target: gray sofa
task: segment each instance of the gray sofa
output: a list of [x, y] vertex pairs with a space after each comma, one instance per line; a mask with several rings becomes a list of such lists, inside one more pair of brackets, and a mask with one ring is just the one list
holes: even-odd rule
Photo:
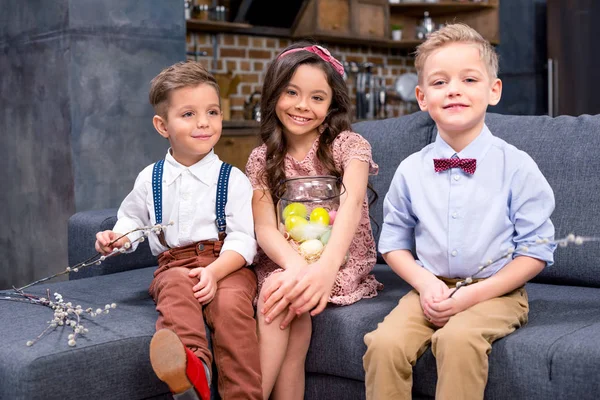
[[[154, 375], [148, 361], [148, 344], [153, 333], [156, 313], [147, 291], [156, 262], [145, 245], [134, 254], [115, 257], [100, 265], [71, 274], [69, 281], [37, 285], [29, 291], [40, 295], [47, 289], [59, 292], [68, 300], [86, 307], [116, 302], [119, 306], [109, 314], [87, 323], [91, 332], [74, 347], [66, 346], [67, 331], [57, 330], [29, 349], [24, 343], [42, 331], [51, 314], [48, 309], [27, 304], [0, 301], [0, 335], [4, 341], [0, 351], [0, 399], [151, 399], [168, 398], [167, 389]], [[582, 245], [556, 249], [554, 266], [543, 271], [527, 288], [530, 299], [530, 316], [528, 325], [493, 345], [486, 399], [596, 399], [600, 391], [600, 243], [592, 242]], [[555, 191], [556, 209], [552, 218], [559, 238], [571, 232], [585, 236], [600, 235], [600, 116], [562, 117], [487, 115], [487, 123], [493, 133], [527, 152], [535, 159]], [[307, 362], [306, 399], [348, 400], [364, 398], [363, 335], [374, 328], [409, 289], [380, 259], [374, 274], [386, 286], [378, 297], [344, 307], [330, 307], [314, 319], [313, 336]], [[371, 180], [380, 198], [371, 212], [380, 226], [382, 219], [382, 202], [397, 165], [408, 155], [419, 150], [434, 139], [434, 124], [426, 114], [420, 112], [405, 117], [356, 124], [354, 129], [370, 141], [380, 173]], [[111, 228], [115, 221], [116, 209], [77, 213], [69, 221], [69, 258], [71, 266], [93, 254], [94, 235], [97, 231]], [[435, 360], [428, 350], [416, 363], [414, 378], [414, 398], [434, 397], [436, 378]]]

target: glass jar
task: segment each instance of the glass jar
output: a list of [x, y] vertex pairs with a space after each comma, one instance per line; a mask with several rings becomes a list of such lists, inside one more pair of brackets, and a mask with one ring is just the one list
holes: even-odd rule
[[345, 193], [345, 188], [340, 178], [332, 176], [308, 176], [288, 179], [284, 183], [284, 192], [278, 202], [277, 207], [277, 219], [279, 230], [296, 250], [310, 263], [318, 260], [329, 240], [332, 228], [340, 203], [340, 196]]

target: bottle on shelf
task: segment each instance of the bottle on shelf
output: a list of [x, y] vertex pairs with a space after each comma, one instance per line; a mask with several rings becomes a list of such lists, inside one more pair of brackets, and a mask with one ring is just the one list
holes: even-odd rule
[[429, 15], [428, 11], [424, 11], [424, 17], [420, 25], [416, 29], [416, 35], [417, 39], [423, 40], [427, 38], [435, 29], [435, 25], [432, 19]]

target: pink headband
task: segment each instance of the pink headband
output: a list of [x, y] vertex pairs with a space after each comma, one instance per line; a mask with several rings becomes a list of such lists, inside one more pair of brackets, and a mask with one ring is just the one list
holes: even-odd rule
[[309, 47], [297, 48], [291, 49], [281, 54], [278, 58], [280, 58], [285, 55], [293, 53], [304, 50], [311, 52], [317, 55], [322, 59], [330, 64], [340, 75], [344, 75], [344, 70], [343, 66], [340, 61], [333, 57], [327, 49], [318, 45], [308, 46]]

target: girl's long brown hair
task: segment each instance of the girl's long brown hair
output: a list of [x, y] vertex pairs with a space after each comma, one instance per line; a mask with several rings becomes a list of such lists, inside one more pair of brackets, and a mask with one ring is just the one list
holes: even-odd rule
[[[350, 114], [351, 104], [346, 84], [340, 74], [334, 70], [332, 66], [317, 55], [308, 51], [297, 51], [275, 59], [269, 66], [265, 76], [261, 97], [261, 119], [260, 134], [262, 141], [266, 146], [266, 164], [263, 178], [275, 203], [282, 194], [283, 190], [282, 184], [285, 179], [284, 160], [287, 153], [287, 143], [282, 130], [282, 126], [275, 112], [275, 107], [280, 96], [286, 88], [298, 66], [305, 64], [316, 66], [324, 71], [333, 95], [328, 114], [324, 122], [325, 130], [320, 134], [319, 143], [316, 155], [330, 175], [342, 177], [342, 172], [334, 164], [331, 148], [334, 139], [342, 132], [351, 128]], [[314, 43], [304, 42], [297, 42], [284, 49], [281, 54], [291, 49], [310, 46]]]
[[[316, 156], [325, 168], [328, 174], [341, 178], [344, 172], [337, 168], [334, 162], [331, 146], [334, 140], [341, 132], [351, 130], [351, 103], [346, 83], [343, 78], [330, 64], [314, 53], [307, 51], [297, 51], [273, 60], [267, 70], [261, 95], [261, 115], [260, 136], [262, 141], [266, 146], [266, 163], [263, 173], [262, 179], [268, 188], [274, 203], [280, 198], [284, 190], [283, 182], [286, 180], [284, 162], [287, 151], [287, 143], [282, 131], [283, 127], [276, 114], [275, 108], [279, 98], [289, 83], [298, 66], [305, 64], [312, 65], [319, 68], [325, 72], [327, 81], [332, 90], [332, 101], [323, 125], [325, 129], [320, 135]], [[293, 44], [284, 49], [280, 54], [292, 49], [310, 46], [315, 44], [304, 41]], [[377, 200], [377, 196], [369, 183], [369, 187], [374, 194], [374, 198], [371, 203]]]

